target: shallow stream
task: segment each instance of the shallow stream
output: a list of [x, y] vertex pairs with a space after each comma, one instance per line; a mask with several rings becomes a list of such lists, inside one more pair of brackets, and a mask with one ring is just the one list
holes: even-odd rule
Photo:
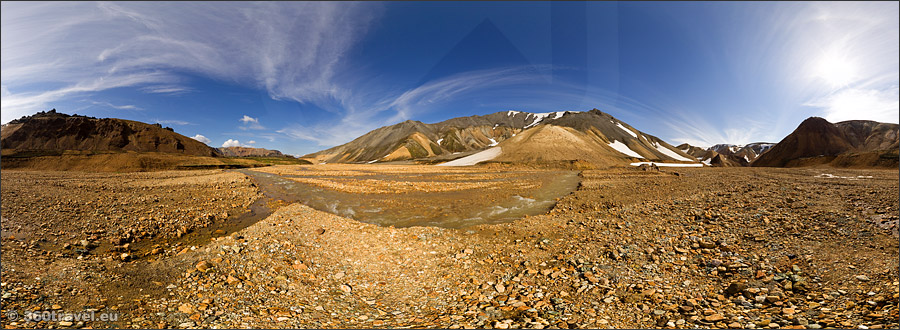
[[[368, 193], [353, 193], [338, 191], [296, 181], [291, 178], [342, 179], [373, 179], [400, 185], [409, 182], [428, 182], [443, 183], [459, 181], [445, 181], [439, 173], [381, 174], [356, 177], [352, 176], [325, 176], [279, 175], [244, 169], [239, 171], [250, 176], [266, 196], [288, 202], [300, 202], [313, 208], [368, 223], [395, 227], [432, 226], [450, 228], [460, 228], [480, 224], [509, 222], [522, 217], [546, 213], [556, 204], [557, 200], [575, 190], [580, 182], [576, 171], [529, 171], [505, 173], [497, 178], [480, 181], [497, 183], [490, 188], [479, 188], [451, 191], [428, 192]], [[527, 180], [540, 183], [537, 188], [528, 189], [515, 187], [516, 180]], [[510, 188], [496, 189], [497, 185]]]

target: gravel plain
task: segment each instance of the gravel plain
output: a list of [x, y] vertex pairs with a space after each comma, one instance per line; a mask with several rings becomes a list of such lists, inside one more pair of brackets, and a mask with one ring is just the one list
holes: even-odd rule
[[[263, 197], [249, 178], [237, 172], [207, 171], [118, 174], [6, 171], [2, 175], [2, 323], [7, 328], [127, 327], [132, 328], [312, 328], [813, 328], [898, 328], [898, 172], [894, 170], [707, 168], [653, 171], [625, 168], [582, 171], [579, 189], [561, 199], [548, 214], [524, 217], [513, 222], [454, 229], [430, 227], [393, 228], [362, 223], [301, 205], [266, 201], [274, 213], [245, 227], [226, 226], [229, 216], [247, 212]], [[24, 322], [9, 319], [7, 312], [44, 311], [117, 311], [121, 317], [115, 322]], [[409, 166], [405, 171], [432, 171], [433, 167]], [[362, 166], [339, 168], [343, 172], [366, 171]], [[199, 233], [221, 227], [219, 234]]]

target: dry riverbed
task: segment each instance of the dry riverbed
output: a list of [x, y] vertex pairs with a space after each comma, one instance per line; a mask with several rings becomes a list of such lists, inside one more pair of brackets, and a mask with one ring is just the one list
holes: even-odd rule
[[[4, 171], [2, 179], [2, 285], [3, 325], [7, 327], [132, 327], [136, 328], [287, 327], [370, 328], [374, 327], [609, 328], [635, 327], [694, 328], [898, 328], [898, 173], [894, 171], [811, 169], [682, 169], [651, 172], [629, 169], [582, 171], [580, 189], [562, 198], [548, 214], [525, 217], [509, 223], [480, 225], [457, 229], [430, 227], [391, 228], [358, 222], [300, 204], [268, 203], [276, 211], [268, 217], [233, 233], [186, 240], [178, 237], [178, 230], [194, 233], [228, 220], [207, 215], [245, 212], [262, 196], [250, 179], [241, 173], [220, 171], [101, 174]], [[121, 318], [113, 323], [60, 321], [33, 323], [9, 320], [8, 311], [117, 311]], [[357, 186], [373, 166], [310, 166], [328, 181]], [[504, 175], [502, 170], [465, 169], [466, 173], [445, 173], [427, 165], [391, 168], [404, 174], [419, 172], [463, 178], [467, 175]], [[265, 170], [289, 173], [297, 168], [273, 167]]]

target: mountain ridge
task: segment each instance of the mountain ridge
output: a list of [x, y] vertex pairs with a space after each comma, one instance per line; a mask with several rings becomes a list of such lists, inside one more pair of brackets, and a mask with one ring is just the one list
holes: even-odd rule
[[197, 156], [218, 157], [222, 155], [215, 149], [205, 144], [175, 132], [170, 128], [157, 124], [150, 124], [129, 120], [113, 118], [99, 118], [59, 113], [53, 109], [46, 112], [42, 111], [30, 116], [25, 116], [3, 125], [0, 134], [0, 146], [6, 150], [29, 151], [61, 151], [70, 150], [99, 152], [114, 151], [156, 152]]
[[[506, 150], [495, 161], [519, 161], [532, 162], [589, 159], [602, 164], [624, 164], [636, 160], [695, 162], [692, 158], [659, 138], [639, 131], [612, 116], [597, 109], [586, 111], [562, 111], [542, 113], [533, 113], [509, 110], [488, 114], [453, 118], [431, 124], [410, 120], [373, 130], [345, 144], [303, 156], [319, 162], [369, 163], [387, 161], [425, 159], [435, 157], [448, 157], [458, 153], [479, 151], [496, 146]], [[543, 146], [527, 139], [536, 139], [552, 145]], [[536, 130], [524, 138], [518, 136], [530, 130]], [[572, 149], [571, 144], [583, 146], [580, 150]], [[529, 148], [512, 145], [521, 143], [528, 144]], [[538, 129], [542, 126], [552, 126], [564, 129], [549, 128]]]
[[790, 167], [824, 165], [843, 167], [896, 167], [900, 162], [898, 155], [900, 125], [866, 120], [854, 120], [832, 123], [821, 117], [810, 117], [802, 122], [797, 128], [769, 150], [754, 161], [750, 166], [763, 167]]

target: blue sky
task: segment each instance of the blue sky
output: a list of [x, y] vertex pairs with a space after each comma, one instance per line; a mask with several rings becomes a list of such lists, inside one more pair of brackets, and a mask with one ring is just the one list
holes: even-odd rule
[[79, 3], [2, 2], [2, 123], [51, 107], [63, 112], [161, 123], [214, 146], [237, 145], [264, 147], [300, 155], [344, 143], [370, 130], [409, 119], [431, 122], [457, 117], [511, 110], [538, 112], [600, 108], [640, 130], [675, 144], [686, 142], [702, 146], [720, 143], [778, 142], [808, 116], [821, 116], [834, 122], [856, 118], [898, 123], [898, 88], [900, 84], [898, 2], [764, 2], [580, 2], [572, 3], [520, 2], [211, 3], [161, 2]]

